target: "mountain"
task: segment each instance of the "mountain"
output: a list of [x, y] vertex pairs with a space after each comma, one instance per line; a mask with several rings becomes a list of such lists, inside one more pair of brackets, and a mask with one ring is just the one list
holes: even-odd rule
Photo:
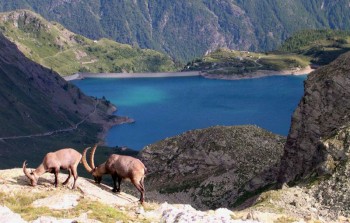
[[256, 51], [268, 51], [276, 48], [284, 40], [297, 31], [304, 29], [314, 29], [327, 28], [348, 30], [350, 26], [349, 0], [312, 0], [308, 1], [300, 0], [287, 1], [275, 0], [198, 0], [163, 1], [145, 0], [126, 1], [86, 0], [59, 0], [55, 1], [25, 0], [15, 0], [11, 1], [1, 1], [0, 10], [5, 11], [26, 8], [34, 11], [51, 21], [57, 21], [74, 32], [88, 37], [92, 39], [98, 39], [102, 37], [108, 37], [122, 43], [132, 44], [141, 48], [149, 48], [162, 51], [181, 61], [188, 61], [220, 47], [226, 47], [230, 49]]
[[14, 12], [0, 13], [0, 29], [3, 34], [17, 45], [22, 52], [29, 58], [34, 61], [63, 75], [68, 75], [80, 72], [91, 72], [98, 73], [107, 72], [111, 73], [116, 72], [158, 72], [171, 71], [175, 70], [175, 66], [172, 60], [167, 56], [153, 50], [142, 49], [128, 45], [118, 43], [108, 39], [92, 40], [71, 32], [56, 22], [50, 23], [37, 14], [27, 10], [19, 10]]
[[108, 127], [122, 121], [127, 121], [110, 114], [116, 109], [109, 101], [92, 98], [85, 95], [78, 88], [62, 79], [57, 73], [33, 62], [24, 56], [13, 43], [0, 34], [0, 120], [1, 124], [0, 129], [0, 168], [21, 165], [24, 159], [29, 159], [31, 162], [41, 160], [47, 152], [70, 146], [80, 150], [87, 144], [89, 145], [98, 141], [97, 135], [103, 133]]
[[350, 191], [350, 187], [348, 177], [350, 172], [349, 167], [349, 146], [350, 118], [349, 114], [350, 106], [350, 51], [340, 57], [330, 64], [322, 67], [310, 74], [304, 84], [305, 88], [304, 95], [294, 113], [292, 117], [292, 121], [281, 161], [281, 168], [279, 176], [279, 183], [293, 185], [308, 182], [314, 197], [318, 199], [322, 204], [330, 209], [333, 216], [350, 216], [349, 208], [350, 200], [347, 195]]
[[[144, 162], [148, 169], [146, 184], [150, 191], [158, 191], [161, 195], [166, 196], [169, 202], [177, 203], [182, 202], [189, 203], [198, 209], [218, 208], [222, 207], [231, 208], [236, 207], [246, 199], [276, 183], [279, 167], [279, 162], [282, 155], [285, 138], [271, 133], [255, 126], [217, 126], [211, 128], [189, 131], [177, 136], [169, 138], [145, 147], [140, 153], [140, 157]], [[151, 192], [147, 192], [148, 196], [154, 199]]]
[[310, 74], [305, 82], [305, 93], [294, 113], [292, 117], [292, 121], [285, 148], [284, 155], [282, 159], [281, 178], [281, 182], [290, 182], [297, 181], [312, 176], [322, 175], [326, 173], [332, 173], [338, 164], [347, 160], [346, 152], [347, 148], [342, 146], [344, 142], [340, 138], [338, 143], [326, 146], [326, 141], [334, 138], [333, 142], [336, 142], [339, 134], [346, 140], [346, 135], [339, 133], [345, 130], [350, 122], [349, 110], [350, 108], [350, 78], [349, 74], [350, 70], [350, 53], [346, 53], [330, 64], [320, 68]]

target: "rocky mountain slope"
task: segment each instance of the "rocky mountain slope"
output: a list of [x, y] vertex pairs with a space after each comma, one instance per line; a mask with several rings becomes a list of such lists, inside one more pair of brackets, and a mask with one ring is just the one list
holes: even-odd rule
[[126, 43], [143, 48], [162, 50], [178, 60], [189, 61], [219, 47], [226, 47], [232, 49], [263, 51], [274, 49], [285, 39], [297, 30], [321, 28], [349, 29], [350, 25], [349, 0], [315, 0], [311, 1], [297, 0], [292, 1], [270, 0], [195, 0], [167, 1], [139, 0], [132, 1], [78, 0], [59, 0], [55, 1], [25, 0], [15, 0], [11, 1], [1, 1], [0, 10], [5, 11], [24, 8], [36, 11], [50, 21], [57, 21], [69, 29], [92, 39], [98, 39], [102, 37], [108, 37], [122, 43]]
[[19, 10], [5, 13], [0, 13], [0, 30], [6, 37], [16, 44], [21, 51], [30, 59], [40, 64], [57, 72], [61, 75], [70, 75], [79, 72], [107, 73], [120, 72], [162, 72], [175, 70], [175, 66], [172, 60], [167, 56], [159, 52], [152, 50], [145, 50], [125, 44], [121, 44], [108, 39], [92, 40], [71, 32], [56, 22], [49, 22], [39, 15], [28, 10]]
[[[0, 222], [23, 223], [27, 222], [36, 223], [56, 222], [65, 223], [77, 222], [84, 223], [96, 223], [101, 222], [105, 223], [126, 222], [164, 222], [168, 223], [177, 222], [254, 223], [299, 222], [318, 223], [345, 222], [350, 219], [342, 217], [331, 220], [319, 217], [319, 212], [323, 211], [317, 201], [304, 188], [286, 188], [282, 190], [265, 192], [255, 200], [257, 204], [245, 209], [232, 211], [222, 207], [214, 210], [202, 211], [197, 210], [188, 204], [176, 204], [168, 200], [164, 200], [160, 197], [153, 199], [146, 197], [146, 201], [142, 207], [137, 198], [129, 194], [123, 192], [116, 194], [111, 192], [111, 187], [104, 184], [97, 185], [90, 179], [79, 177], [76, 190], [71, 190], [73, 179], [66, 186], [60, 185], [56, 189], [53, 185], [54, 175], [48, 173], [41, 176], [36, 187], [32, 187], [20, 168], [0, 170]], [[67, 178], [67, 174], [59, 173], [59, 181], [62, 182]], [[127, 189], [129, 185], [124, 183], [123, 190]]]
[[329, 65], [318, 69], [317, 71], [310, 74], [305, 82], [305, 91], [304, 95], [292, 117], [292, 123], [288, 137], [282, 162], [281, 181], [286, 182], [297, 180], [316, 174], [332, 173], [335, 168], [337, 163], [347, 159], [346, 152], [342, 148], [340, 152], [332, 148], [328, 148], [323, 144], [328, 139], [337, 135], [341, 129], [345, 128], [349, 124], [350, 120], [349, 112], [350, 106], [350, 53], [346, 53]]
[[284, 150], [284, 154], [281, 162], [280, 183], [286, 183], [294, 184], [300, 182], [311, 181], [314, 185], [312, 188], [314, 195], [320, 202], [331, 210], [331, 215], [336, 216], [343, 215], [350, 216], [349, 206], [350, 200], [347, 194], [349, 193], [350, 187], [348, 180], [349, 168], [349, 128], [350, 120], [349, 116], [350, 102], [350, 53], [346, 53], [329, 65], [325, 66], [310, 74], [305, 83], [305, 93], [302, 99], [293, 115], [291, 127]]
[[86, 143], [91, 144], [97, 141], [97, 135], [102, 133], [105, 127], [124, 121], [126, 121], [110, 114], [117, 109], [105, 100], [99, 100], [86, 96], [76, 87], [70, 84], [64, 80], [56, 73], [35, 63], [28, 59], [18, 50], [16, 46], [2, 35], [0, 35], [0, 124], [0, 167], [9, 167], [15, 165], [19, 165], [27, 156], [34, 160], [41, 161], [43, 156], [46, 152], [69, 146], [80, 147]]
[[[257, 221], [250, 220], [246, 221], [238, 220], [247, 216], [247, 213], [241, 213], [238, 215], [233, 212], [223, 208], [206, 212], [197, 211], [189, 205], [183, 204], [175, 204], [151, 202], [146, 202], [142, 207], [139, 203], [137, 198], [123, 192], [116, 194], [111, 192], [112, 188], [103, 184], [97, 185], [90, 180], [80, 177], [77, 182], [78, 189], [74, 190], [70, 189], [71, 185], [65, 186], [60, 185], [56, 189], [52, 184], [54, 178], [52, 174], [45, 174], [41, 177], [37, 186], [33, 187], [28, 185], [28, 180], [23, 174], [22, 169], [10, 169], [6, 170], [0, 170], [0, 222], [23, 223], [27, 222], [36, 223], [58, 222], [63, 223], [79, 222], [82, 223], [90, 223], [141, 222], [215, 222], [238, 223], [256, 223]], [[62, 183], [68, 176], [61, 173], [58, 177]]]
[[285, 140], [283, 137], [276, 135], [254, 126], [244, 126], [228, 127], [219, 126], [211, 128], [190, 131], [177, 136], [166, 139], [146, 147], [141, 151], [140, 156], [145, 163], [149, 172], [146, 183], [147, 187], [160, 192], [160, 194], [166, 194], [169, 199], [174, 202], [189, 203], [200, 209], [226, 207], [233, 207], [238, 205], [243, 201], [258, 191], [262, 191], [275, 183], [279, 168], [279, 162], [282, 155], [282, 150]]

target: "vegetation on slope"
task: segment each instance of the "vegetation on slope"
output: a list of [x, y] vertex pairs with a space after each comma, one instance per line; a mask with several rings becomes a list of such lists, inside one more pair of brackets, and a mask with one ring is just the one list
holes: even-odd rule
[[95, 39], [107, 37], [122, 43], [126, 43], [143, 48], [149, 48], [157, 50], [161, 50], [174, 58], [183, 62], [189, 61], [219, 47], [226, 47], [230, 49], [256, 51], [266, 51], [273, 50], [294, 32], [304, 29], [323, 29], [327, 28], [349, 30], [350, 26], [350, 16], [348, 4], [348, 0], [314, 0], [310, 1], [300, 0], [287, 1], [275, 0], [220, 0], [165, 1], [145, 0], [126, 1], [78, 0], [73, 1], [61, 0], [52, 1], [30, 0], [14, 0], [10, 1], [1, 1], [0, 6], [0, 11], [6, 11], [26, 8], [34, 11], [51, 21], [57, 21], [76, 33]]
[[300, 55], [304, 55], [310, 58], [310, 62], [319, 65], [324, 65], [328, 64], [334, 60], [340, 55], [350, 50], [350, 32], [346, 31], [335, 30], [331, 30], [307, 30], [301, 31], [296, 33], [285, 41], [280, 48], [281, 51], [286, 52], [290, 52], [295, 53]]
[[203, 58], [194, 60], [186, 65], [185, 70], [199, 70], [209, 74], [222, 74], [240, 76], [244, 76], [250, 73], [261, 70], [282, 71], [287, 70], [296, 71], [309, 65], [316, 66], [320, 66], [328, 64], [334, 60], [340, 55], [350, 50], [350, 33], [345, 31], [325, 30], [307, 30], [298, 32], [284, 42], [278, 50], [264, 53], [257, 53], [245, 51], [238, 51], [226, 49], [219, 49], [203, 57]]
[[107, 124], [111, 125], [118, 122], [118, 118], [109, 114], [114, 110], [110, 102], [103, 100], [97, 100], [83, 94], [79, 89], [65, 81], [56, 73], [31, 61], [22, 54], [11, 41], [0, 35], [0, 120], [1, 124], [0, 129], [0, 168], [20, 166], [23, 161], [17, 157], [25, 157], [33, 161], [40, 162], [48, 151], [52, 151], [66, 147], [71, 147], [82, 150], [84, 146], [93, 144], [98, 141], [97, 136], [103, 130], [102, 125]]
[[190, 203], [197, 208], [208, 209], [206, 208], [232, 207], [236, 206], [246, 199], [254, 195], [259, 191], [263, 191], [276, 182], [276, 178], [280, 159], [285, 141], [284, 137], [276, 135], [255, 126], [217, 126], [209, 128], [194, 130], [183, 133], [177, 136], [171, 137], [145, 147], [140, 153], [140, 157], [148, 168], [149, 173], [145, 182], [147, 187], [167, 195], [173, 195], [173, 203], [180, 202], [184, 195]]
[[208, 74], [216, 74], [232, 76], [243, 77], [254, 72], [263, 70], [280, 71], [287, 70], [296, 71], [309, 65], [310, 61], [308, 57], [291, 53], [276, 52], [262, 53], [257, 53], [245, 51], [238, 51], [226, 49], [219, 49], [199, 59], [194, 60], [187, 64], [184, 70], [198, 70]]
[[142, 49], [128, 45], [117, 43], [108, 39], [92, 40], [76, 34], [72, 33], [56, 22], [50, 23], [35, 13], [25, 10], [5, 13], [0, 14], [0, 29], [4, 35], [14, 42], [25, 55], [32, 60], [63, 75], [67, 75], [79, 72], [92, 72], [96, 73], [109, 72], [150, 72], [171, 71], [175, 69], [175, 65], [169, 57], [153, 50]]

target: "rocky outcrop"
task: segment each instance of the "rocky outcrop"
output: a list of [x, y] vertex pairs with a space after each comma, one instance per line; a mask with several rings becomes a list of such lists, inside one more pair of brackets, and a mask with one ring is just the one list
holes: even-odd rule
[[311, 189], [314, 196], [319, 202], [330, 210], [328, 214], [333, 217], [342, 216], [350, 216], [350, 183], [349, 179], [350, 173], [350, 124], [342, 128], [329, 138], [321, 140], [321, 146], [327, 151], [326, 160], [323, 164], [324, 169], [326, 169], [329, 174], [317, 181]]
[[313, 176], [333, 173], [337, 163], [348, 159], [344, 146], [336, 149], [325, 144], [326, 140], [337, 135], [342, 128], [350, 123], [350, 52], [343, 55], [335, 61], [329, 65], [321, 68], [310, 74], [305, 82], [305, 92], [303, 97], [293, 115], [292, 119], [292, 123], [284, 150], [284, 154], [281, 163], [280, 183], [295, 181]]
[[[140, 155], [149, 171], [146, 182], [148, 190], [155, 190], [161, 193], [158, 197], [167, 193], [166, 199], [176, 202], [187, 202], [201, 209], [224, 207], [233, 207], [258, 191], [264, 189], [270, 185], [275, 183], [283, 147], [285, 141], [284, 137], [276, 135], [254, 126], [242, 126], [228, 127], [219, 126], [206, 129], [189, 131], [178, 136], [172, 137], [146, 147], [142, 150]], [[153, 197], [148, 192], [148, 196]]]

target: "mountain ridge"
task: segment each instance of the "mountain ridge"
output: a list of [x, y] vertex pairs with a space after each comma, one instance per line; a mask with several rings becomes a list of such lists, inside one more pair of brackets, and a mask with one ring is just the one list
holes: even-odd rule
[[174, 71], [176, 67], [172, 60], [167, 56], [157, 51], [146, 49], [141, 49], [125, 44], [121, 44], [105, 38], [98, 40], [92, 40], [72, 32], [66, 29], [60, 24], [56, 22], [49, 22], [39, 15], [29, 10], [18, 10], [0, 14], [0, 28], [3, 34], [17, 45], [22, 52], [29, 58], [38, 63], [63, 75], [68, 75], [80, 72], [92, 72], [96, 73], [105, 72], [127, 72], [131, 73], [136, 72], [155, 72]]
[[293, 33], [302, 29], [317, 29], [322, 28], [341, 29], [345, 30], [350, 28], [349, 9], [349, 0], [334, 1], [330, 0], [322, 0], [304, 1], [300, 0], [292, 1], [267, 0], [263, 1], [251, 0], [246, 1], [238, 0], [202, 0], [167, 2], [159, 2], [151, 0], [117, 1], [91, 0], [87, 1], [77, 0], [73, 1], [59, 0], [55, 2], [44, 2], [37, 0], [32, 1], [24, 0], [15, 0], [0, 4], [0, 11], [7, 11], [22, 8], [26, 8], [37, 12], [47, 19], [59, 22], [75, 32], [93, 39], [98, 39], [102, 37], [108, 37], [122, 43], [126, 43], [143, 48], [149, 48], [157, 50], [161, 50], [174, 58], [183, 62], [189, 61], [221, 47], [238, 50], [267, 51], [275, 49], [284, 40]]

